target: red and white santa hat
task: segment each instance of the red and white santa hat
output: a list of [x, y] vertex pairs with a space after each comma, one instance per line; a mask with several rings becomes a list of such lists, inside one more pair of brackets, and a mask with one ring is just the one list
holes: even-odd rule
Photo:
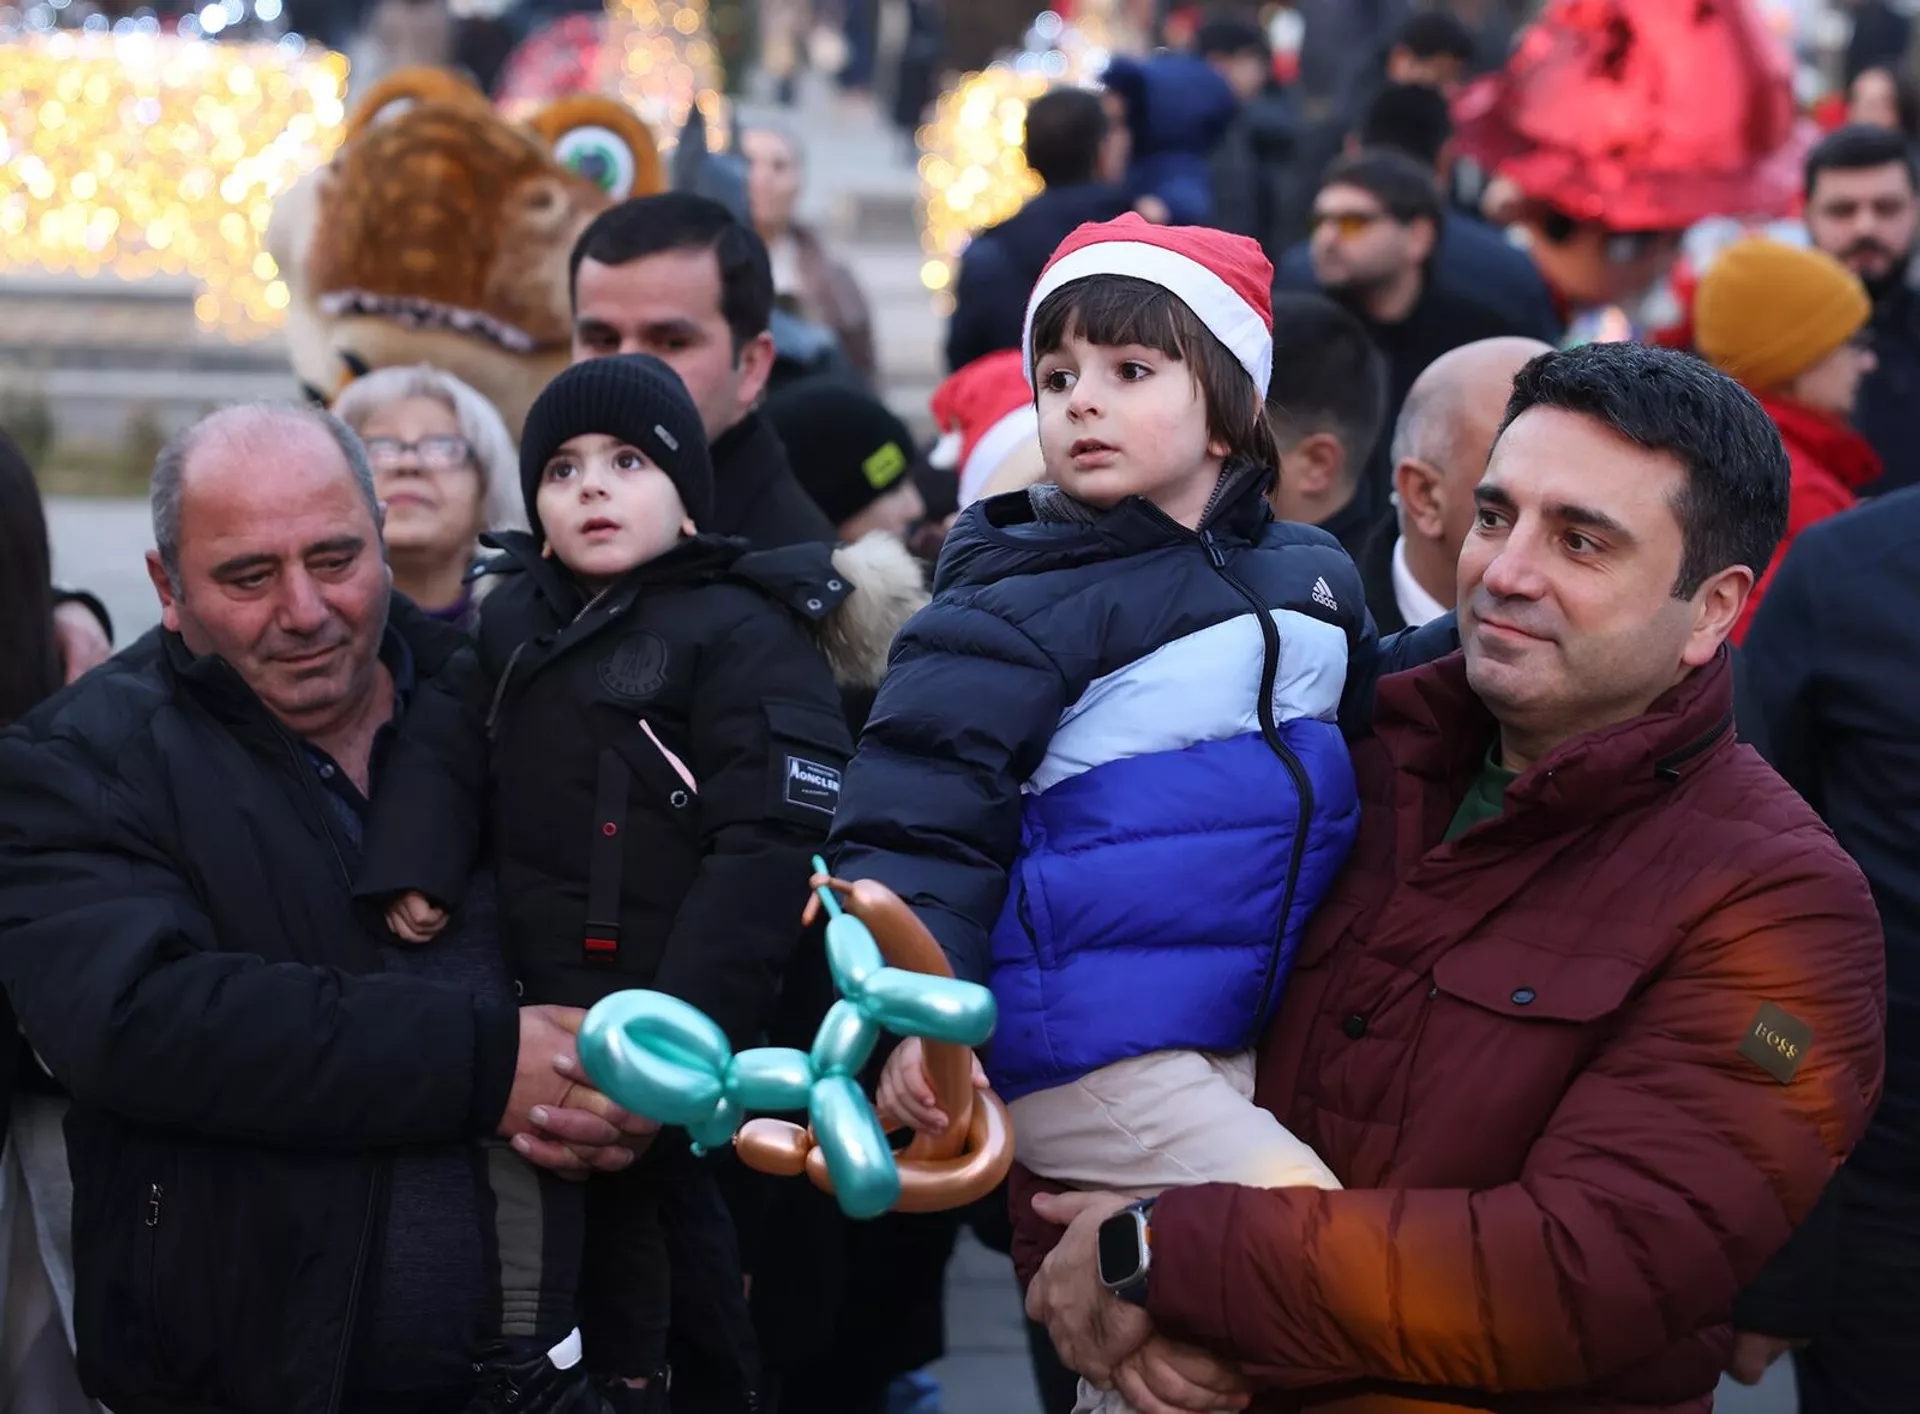
[[1159, 226], [1130, 212], [1111, 222], [1083, 224], [1063, 241], [1040, 276], [1028, 303], [1022, 350], [1029, 378], [1032, 371], [1032, 330], [1036, 313], [1046, 298], [1075, 281], [1098, 275], [1130, 276], [1163, 287], [1180, 299], [1239, 361], [1265, 398], [1270, 381], [1273, 346], [1271, 295], [1274, 269], [1256, 240], [1203, 227]]
[[943, 435], [928, 458], [935, 468], [956, 470], [959, 481], [959, 504], [962, 508], [979, 498], [981, 489], [1012, 452], [1038, 440], [1038, 421], [1021, 351], [1009, 349], [983, 356], [956, 371], [941, 384], [931, 399], [931, 412]]

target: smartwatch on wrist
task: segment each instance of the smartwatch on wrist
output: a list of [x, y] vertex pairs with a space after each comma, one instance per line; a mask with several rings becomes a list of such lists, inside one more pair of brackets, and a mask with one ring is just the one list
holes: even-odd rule
[[1098, 1230], [1098, 1266], [1101, 1283], [1118, 1298], [1138, 1306], [1146, 1306], [1148, 1276], [1151, 1263], [1150, 1216], [1156, 1200], [1148, 1199], [1135, 1203], [1106, 1219]]

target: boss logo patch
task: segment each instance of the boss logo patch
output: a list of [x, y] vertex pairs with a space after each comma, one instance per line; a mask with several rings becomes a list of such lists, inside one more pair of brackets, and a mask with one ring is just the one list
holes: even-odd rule
[[1738, 1046], [1739, 1054], [1752, 1061], [1783, 1085], [1791, 1082], [1809, 1049], [1813, 1038], [1810, 1027], [1772, 1003], [1764, 1003]]
[[639, 632], [622, 639], [598, 664], [598, 676], [605, 689], [617, 698], [636, 703], [646, 702], [665, 685], [669, 652], [664, 642], [651, 632]]
[[835, 768], [788, 753], [786, 757], [784, 796], [789, 805], [815, 810], [830, 815], [836, 810], [841, 790], [842, 773]]

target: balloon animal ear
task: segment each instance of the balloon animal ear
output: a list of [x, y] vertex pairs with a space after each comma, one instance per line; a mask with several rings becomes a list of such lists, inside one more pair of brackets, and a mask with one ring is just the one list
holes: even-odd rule
[[656, 141], [649, 127], [628, 106], [602, 94], [577, 94], [552, 102], [527, 120], [527, 126], [547, 143], [557, 164], [600, 188], [613, 203], [664, 190], [664, 175]]
[[417, 105], [432, 103], [485, 108], [489, 106], [485, 95], [467, 80], [449, 71], [425, 66], [416, 66], [397, 70], [376, 82], [356, 105], [346, 124], [343, 142], [350, 142], [364, 130], [399, 116]]

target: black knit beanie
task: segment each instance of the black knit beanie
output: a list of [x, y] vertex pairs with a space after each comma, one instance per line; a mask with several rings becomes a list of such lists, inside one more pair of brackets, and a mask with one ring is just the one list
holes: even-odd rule
[[814, 380], [791, 385], [767, 400], [763, 412], [785, 446], [792, 469], [805, 490], [832, 522], [840, 525], [903, 483], [917, 458], [911, 430], [881, 402], [865, 392], [836, 383]]
[[670, 478], [696, 528], [702, 528], [712, 516], [713, 474], [702, 418], [678, 374], [663, 361], [648, 355], [617, 355], [591, 359], [565, 369], [538, 395], [526, 418], [520, 445], [521, 479], [527, 517], [536, 534], [542, 533], [536, 499], [546, 465], [561, 445], [577, 436], [606, 434], [639, 449]]

